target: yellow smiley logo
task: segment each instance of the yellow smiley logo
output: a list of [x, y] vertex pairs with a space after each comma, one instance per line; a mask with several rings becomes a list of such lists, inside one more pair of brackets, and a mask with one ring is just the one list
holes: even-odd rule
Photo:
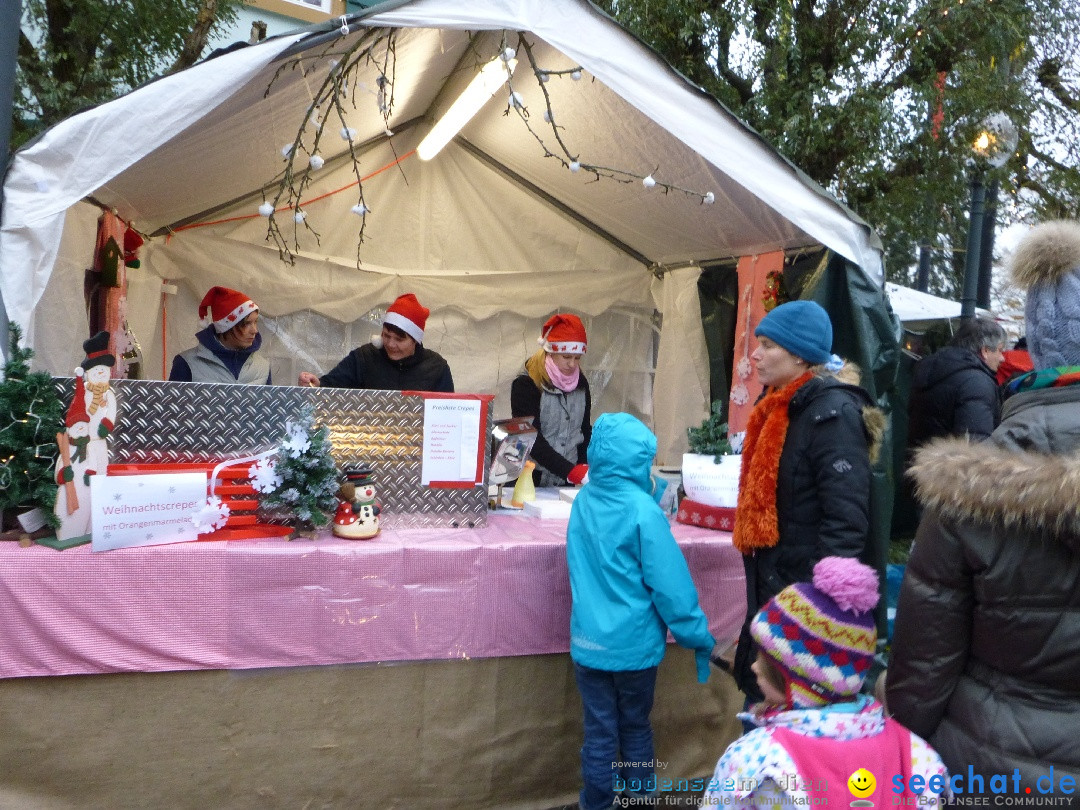
[[865, 798], [873, 794], [876, 788], [876, 780], [873, 774], [864, 768], [861, 768], [850, 775], [848, 782], [848, 788], [852, 795], [858, 798]]

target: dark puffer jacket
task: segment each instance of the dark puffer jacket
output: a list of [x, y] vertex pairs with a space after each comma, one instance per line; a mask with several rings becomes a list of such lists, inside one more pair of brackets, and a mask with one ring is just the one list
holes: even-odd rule
[[320, 386], [325, 387], [383, 390], [411, 390], [454, 393], [454, 384], [449, 366], [441, 355], [418, 344], [415, 353], [398, 361], [391, 360], [384, 349], [369, 342], [353, 350], [332, 369], [320, 378]]
[[814, 565], [825, 556], [855, 557], [863, 553], [868, 539], [871, 478], [871, 449], [881, 438], [885, 420], [864, 389], [823, 375], [810, 380], [796, 392], [788, 406], [789, 424], [779, 463], [777, 493], [779, 540], [775, 546], [756, 550], [752, 555], [744, 555], [748, 613], [736, 654], [734, 675], [740, 688], [755, 700], [760, 696], [750, 667], [756, 654], [748, 632], [748, 622], [764, 604], [787, 585], [812, 579]]
[[1007, 401], [1002, 424], [988, 442], [972, 444], [963, 439], [942, 439], [919, 451], [911, 471], [927, 511], [917, 535], [900, 594], [887, 686], [888, 708], [900, 722], [932, 743], [952, 773], [967, 776], [969, 766], [989, 783], [990, 775], [1007, 774], [1010, 791], [1015, 768], [1034, 795], [1052, 771], [1055, 795], [1063, 774], [1080, 781], [1080, 426], [1080, 388], [1075, 386], [1021, 393]]
[[916, 364], [914, 371], [908, 409], [908, 447], [913, 449], [921, 446], [933, 438], [968, 435], [975, 439], [984, 439], [990, 435], [998, 423], [1000, 408], [997, 384], [993, 373], [980, 357], [968, 349], [954, 346], [947, 346]]

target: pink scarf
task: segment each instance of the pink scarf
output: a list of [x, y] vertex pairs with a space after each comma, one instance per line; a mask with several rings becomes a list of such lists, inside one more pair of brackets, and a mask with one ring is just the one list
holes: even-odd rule
[[571, 374], [566, 374], [560, 371], [550, 355], [545, 355], [545, 371], [555, 387], [564, 392], [570, 392], [576, 389], [579, 382], [580, 372], [580, 368], [575, 368]]

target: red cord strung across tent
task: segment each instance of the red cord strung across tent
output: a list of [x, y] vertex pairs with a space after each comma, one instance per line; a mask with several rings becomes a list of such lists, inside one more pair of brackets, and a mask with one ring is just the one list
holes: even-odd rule
[[[368, 180], [397, 165], [404, 160], [414, 155], [416, 150], [411, 150], [382, 167], [358, 180], [350, 183], [340, 188], [330, 191], [306, 201], [304, 205], [308, 205], [352, 188]], [[232, 217], [209, 221], [189, 223], [172, 229], [166, 240], [170, 239], [173, 234], [192, 229], [237, 221], [242, 221], [263, 216], [257, 213]], [[275, 210], [278, 211], [290, 210], [292, 206], [284, 206]]]

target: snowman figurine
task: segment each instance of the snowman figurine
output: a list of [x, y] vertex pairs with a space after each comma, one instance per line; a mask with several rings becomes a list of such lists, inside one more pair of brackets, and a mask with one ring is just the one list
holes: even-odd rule
[[364, 539], [364, 527], [359, 524], [356, 516], [352, 509], [351, 502], [354, 490], [350, 484], [344, 484], [338, 493], [340, 500], [333, 520], [332, 531], [335, 536], [351, 539]]
[[369, 539], [377, 535], [380, 529], [379, 518], [380, 508], [377, 502], [372, 479], [373, 471], [367, 467], [352, 467], [345, 470], [346, 483], [342, 485], [340, 493], [346, 496], [339, 506], [334, 521], [334, 534], [352, 539]]

